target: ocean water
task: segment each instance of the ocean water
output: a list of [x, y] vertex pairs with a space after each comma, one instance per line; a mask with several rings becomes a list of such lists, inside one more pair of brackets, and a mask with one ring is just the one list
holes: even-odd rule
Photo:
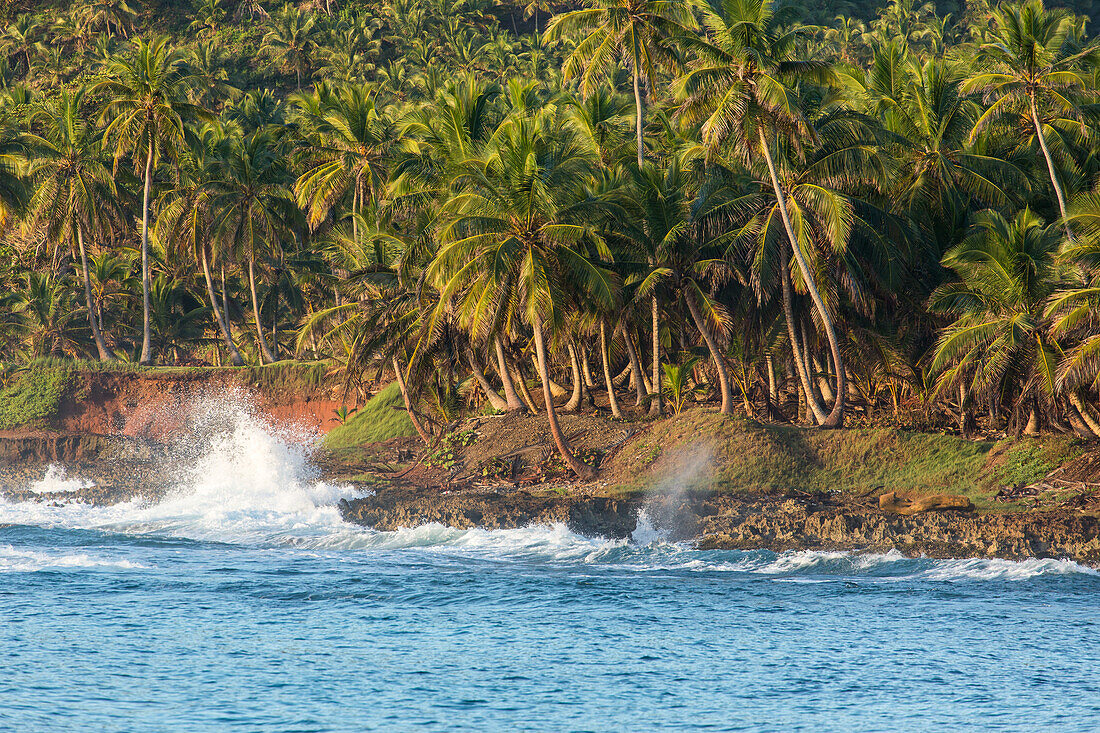
[[332, 504], [356, 491], [319, 482], [302, 439], [237, 411], [179, 455], [174, 489], [161, 501], [101, 507], [59, 504], [48, 495], [84, 485], [84, 479], [55, 466], [34, 485], [44, 502], [0, 503], [0, 731], [742, 731], [1100, 731], [1100, 573], [1072, 562], [908, 559], [900, 555], [699, 551], [668, 541], [646, 521], [629, 541], [582, 537], [561, 526], [461, 531], [433, 525], [393, 532], [373, 532], [343, 523]]

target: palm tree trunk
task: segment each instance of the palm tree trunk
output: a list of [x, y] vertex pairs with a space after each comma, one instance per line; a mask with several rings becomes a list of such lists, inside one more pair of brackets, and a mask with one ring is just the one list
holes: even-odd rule
[[1033, 92], [1029, 100], [1030, 112], [1042, 153], [1043, 153], [1052, 185], [1054, 189], [1060, 212], [1068, 237], [1072, 240], [1072, 235], [1065, 220], [1067, 215], [1065, 199], [1061, 186], [1057, 179], [1054, 163], [1043, 134], [1041, 122], [1038, 115], [1035, 97]]
[[609, 353], [606, 332], [606, 319], [600, 319], [600, 352], [610, 409], [614, 418], [621, 418], [622, 414], [619, 406], [611, 373], [609, 358]]
[[835, 398], [825, 370], [823, 369], [816, 356], [810, 356], [811, 364], [817, 376], [818, 387], [823, 399], [826, 404], [833, 402]]
[[648, 391], [644, 383], [644, 376], [639, 357], [631, 338], [624, 323], [621, 328], [623, 335], [632, 373], [634, 385], [636, 392], [636, 400], [635, 405], [639, 406], [643, 404]]
[[637, 156], [637, 164], [640, 171], [644, 163], [644, 141], [643, 137], [644, 121], [644, 113], [640, 79], [640, 53], [637, 47], [635, 49], [633, 69], [633, 88], [636, 107], [636, 134]]
[[579, 409], [583, 396], [583, 378], [580, 367], [580, 363], [575, 345], [571, 341], [567, 344], [567, 348], [570, 359], [570, 365], [572, 377], [572, 393], [570, 399], [564, 407], [562, 411], [569, 412], [574, 412]]
[[775, 404], [778, 400], [778, 388], [774, 360], [772, 355], [769, 351], [765, 356], [766, 371], [768, 386], [768, 395], [770, 400]]
[[426, 445], [430, 445], [431, 441], [430, 437], [423, 427], [412, 405], [410, 396], [408, 392], [401, 366], [396, 356], [392, 357], [392, 363], [395, 373], [395, 377], [399, 387], [408, 416], [415, 430]]
[[1090, 412], [1088, 405], [1083, 402], [1076, 391], [1071, 390], [1068, 394], [1068, 400], [1072, 408], [1076, 410], [1089, 430], [1093, 433], [1095, 437], [1100, 437], [1100, 425]]
[[659, 306], [656, 293], [651, 298], [652, 346], [652, 399], [650, 405], [650, 416], [659, 416], [663, 414], [662, 375], [660, 353], [660, 339]]
[[473, 374], [493, 408], [498, 411], [504, 411], [508, 405], [505, 401], [489, 383], [483, 371], [477, 362], [473, 350], [468, 346], [466, 349], [466, 356]]
[[536, 401], [531, 393], [526, 381], [525, 377], [517, 362], [511, 366], [515, 372], [515, 376], [514, 383], [519, 386], [519, 391], [522, 396], [525, 403], [533, 415], [539, 412]]
[[75, 227], [78, 246], [82, 264], [82, 271], [89, 321], [100, 361], [115, 361], [103, 338], [96, 315], [93, 301], [89, 270], [82, 232], [82, 226], [78, 223]]
[[843, 427], [846, 392], [844, 364], [832, 319], [818, 290], [812, 274], [799, 245], [791, 224], [785, 196], [779, 181], [764, 132], [764, 127], [759, 127], [759, 137], [782, 218], [795, 258], [798, 263], [810, 295], [823, 322], [836, 370], [836, 399], [831, 412], [822, 423], [822, 427], [835, 428]]
[[261, 365], [265, 358], [268, 363], [275, 362], [275, 357], [271, 352], [266, 342], [263, 332], [262, 322], [260, 316], [254, 273], [254, 259], [250, 257], [248, 269], [250, 291], [258, 340], [261, 351]]
[[502, 342], [499, 336], [495, 336], [494, 339], [497, 361], [497, 370], [501, 379], [506, 402], [505, 410], [510, 412], [515, 411], [524, 411], [524, 405], [517, 395], [512, 379], [511, 375], [508, 369]]
[[687, 290], [684, 294], [689, 311], [707, 345], [718, 374], [719, 384], [722, 402], [720, 410], [723, 414], [734, 415], [732, 393], [729, 374], [727, 366], [709, 326], [700, 314], [693, 291]]
[[818, 402], [811, 388], [810, 378], [806, 367], [795, 321], [792, 298], [792, 288], [789, 271], [785, 263], [781, 266], [780, 275], [782, 290], [782, 302], [795, 369], [798, 375], [802, 388], [801, 393], [805, 398], [807, 411], [813, 418], [813, 422], [820, 424], [824, 422], [827, 416], [823, 406]]
[[582, 346], [579, 350], [582, 372], [584, 379], [584, 384], [586, 391], [590, 396], [592, 388], [596, 387], [595, 381], [592, 375], [589, 358], [589, 350]]
[[561, 431], [556, 412], [550, 387], [549, 375], [543, 333], [541, 324], [536, 317], [533, 326], [537, 360], [547, 414], [551, 433], [558, 451], [564, 461], [581, 480], [589, 480], [595, 477], [596, 473], [593, 468], [585, 464], [575, 457], [567, 440]]
[[223, 317], [217, 301], [205, 248], [203, 248], [201, 255], [202, 266], [208, 293], [218, 326], [230, 355], [231, 363], [235, 366], [242, 366], [244, 361], [233, 341]]
[[227, 293], [227, 283], [224, 264], [220, 267], [221, 279], [222, 301], [223, 316], [229, 338], [232, 339], [232, 323], [230, 318], [229, 303]]
[[151, 184], [154, 150], [153, 143], [150, 139], [145, 170], [142, 212], [142, 240], [141, 247], [142, 269], [143, 309], [143, 337], [141, 353], [139, 363], [143, 365], [152, 364], [151, 345], [151, 304], [149, 262], [149, 237], [148, 233]]
[[[547, 378], [552, 394], [556, 397], [560, 397], [572, 393], [554, 380], [548, 373]], [[537, 374], [539, 368], [536, 355], [532, 355], [532, 365]]]

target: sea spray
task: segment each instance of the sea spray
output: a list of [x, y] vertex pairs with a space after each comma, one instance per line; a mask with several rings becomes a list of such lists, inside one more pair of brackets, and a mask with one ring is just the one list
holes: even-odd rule
[[638, 543], [645, 544], [655, 541], [686, 539], [695, 536], [697, 517], [686, 505], [692, 490], [696, 488], [710, 469], [713, 462], [713, 452], [708, 446], [697, 445], [684, 448], [666, 460], [667, 468], [656, 482], [646, 493], [646, 499], [638, 518], [638, 528], [633, 536]]

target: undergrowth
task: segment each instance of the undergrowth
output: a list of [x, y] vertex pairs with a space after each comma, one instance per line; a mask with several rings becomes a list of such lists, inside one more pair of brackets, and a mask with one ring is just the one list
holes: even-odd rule
[[65, 368], [35, 364], [18, 372], [7, 386], [0, 390], [0, 429], [9, 429], [22, 426], [40, 426], [45, 424], [57, 415], [60, 403], [72, 381], [72, 372]]

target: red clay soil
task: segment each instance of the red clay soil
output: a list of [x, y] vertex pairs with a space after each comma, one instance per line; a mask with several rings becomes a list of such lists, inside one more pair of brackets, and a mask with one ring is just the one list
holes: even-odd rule
[[283, 390], [271, 392], [250, 384], [237, 372], [212, 370], [193, 374], [121, 373], [85, 373], [77, 375], [76, 382], [60, 405], [59, 414], [52, 427], [63, 432], [104, 435], [121, 435], [159, 438], [171, 433], [188, 413], [185, 407], [197, 399], [207, 398], [252, 405], [264, 417], [282, 424], [292, 424], [314, 430], [328, 431], [338, 423], [335, 412], [343, 403], [341, 389], [337, 386], [290, 392]]

